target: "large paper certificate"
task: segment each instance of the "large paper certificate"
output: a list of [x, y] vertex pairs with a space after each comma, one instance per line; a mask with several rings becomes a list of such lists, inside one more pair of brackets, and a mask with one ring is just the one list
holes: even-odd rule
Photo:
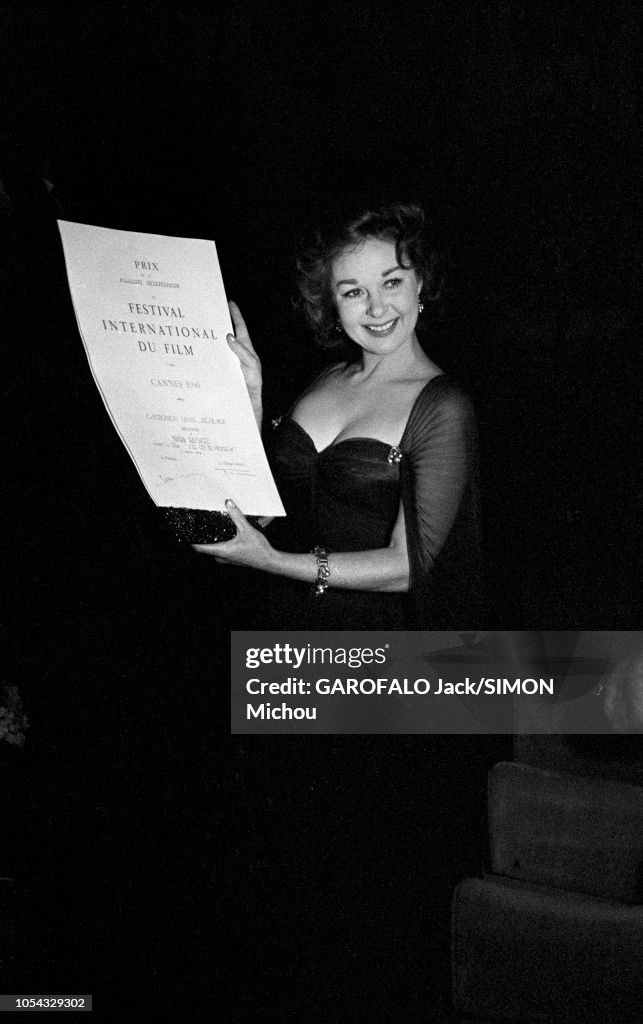
[[159, 506], [221, 511], [226, 498], [232, 498], [246, 515], [265, 516], [285, 514], [266, 459], [237, 357], [230, 351], [225, 337], [232, 329], [215, 244], [211, 241], [137, 233], [59, 221], [72, 299], [91, 370], [109, 414], [153, 501]]

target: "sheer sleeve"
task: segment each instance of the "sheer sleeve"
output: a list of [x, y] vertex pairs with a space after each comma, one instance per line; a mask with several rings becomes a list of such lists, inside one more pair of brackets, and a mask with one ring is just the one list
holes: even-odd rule
[[471, 401], [463, 390], [445, 375], [429, 381], [414, 405], [401, 443], [402, 499], [404, 508], [410, 568], [411, 614], [416, 628], [478, 629], [482, 615], [480, 527], [478, 483], [477, 428]]

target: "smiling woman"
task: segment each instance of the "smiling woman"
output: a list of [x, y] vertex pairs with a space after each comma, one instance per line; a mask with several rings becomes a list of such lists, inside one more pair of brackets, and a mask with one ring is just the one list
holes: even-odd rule
[[338, 315], [338, 324], [359, 346], [368, 347], [369, 338], [388, 338], [395, 334], [397, 345], [405, 343], [413, 332], [417, 321], [422, 280], [412, 266], [404, 267], [398, 263], [394, 243], [386, 238], [368, 238], [354, 248], [342, 252], [332, 263], [332, 289]]
[[[318, 231], [297, 262], [303, 306], [319, 340], [327, 347], [337, 343], [350, 347], [347, 357], [333, 363], [306, 391], [266, 435], [266, 448], [288, 517], [268, 523], [265, 532], [253, 528], [233, 504], [228, 509], [238, 531], [233, 541], [196, 548], [222, 562], [259, 571], [251, 587], [263, 597], [255, 622], [248, 622], [249, 604], [244, 604], [244, 621], [232, 624], [244, 628], [439, 628], [474, 629], [481, 621], [477, 483], [476, 426], [471, 404], [461, 388], [436, 365], [420, 344], [415, 329], [422, 307], [421, 296], [432, 293], [432, 266], [422, 243], [423, 213], [419, 207], [398, 204], [368, 211], [326, 232]], [[239, 357], [258, 422], [262, 418], [260, 365], [239, 310], [231, 303], [235, 334], [228, 342]]]

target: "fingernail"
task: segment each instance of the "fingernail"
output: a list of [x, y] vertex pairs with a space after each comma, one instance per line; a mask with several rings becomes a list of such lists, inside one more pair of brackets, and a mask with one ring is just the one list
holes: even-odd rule
[[226, 499], [225, 504], [227, 508], [236, 508], [236, 506], [234, 502], [230, 499]]

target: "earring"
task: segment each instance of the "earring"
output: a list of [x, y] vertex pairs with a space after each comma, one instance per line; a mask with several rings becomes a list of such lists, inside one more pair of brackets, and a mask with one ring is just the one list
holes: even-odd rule
[[338, 320], [335, 325], [335, 331], [339, 333], [341, 333], [343, 329], [341, 324]]
[[422, 314], [423, 311], [425, 307], [424, 308], [424, 304], [421, 300], [418, 303], [418, 314]]

